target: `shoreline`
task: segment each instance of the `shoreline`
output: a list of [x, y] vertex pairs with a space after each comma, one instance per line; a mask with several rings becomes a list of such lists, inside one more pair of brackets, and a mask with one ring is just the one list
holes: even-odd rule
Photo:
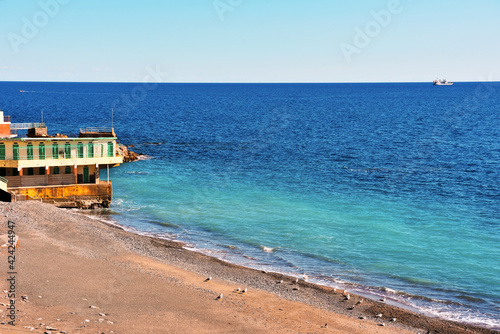
[[[271, 262], [261, 262], [266, 260], [249, 257], [244, 253], [242, 249], [231, 244], [215, 244], [223, 248], [216, 248], [214, 252], [212, 248], [197, 248], [194, 243], [169, 237], [174, 234], [164, 233], [170, 236], [163, 237], [154, 233], [160, 233], [159, 231], [155, 232], [146, 232], [139, 230], [132, 226], [119, 224], [119, 220], [112, 216], [121, 214], [111, 210], [108, 216], [93, 215], [84, 210], [76, 210], [74, 214], [81, 214], [106, 224], [120, 228], [125, 231], [146, 237], [157, 238], [169, 242], [178, 243], [180, 247], [186, 250], [219, 260], [229, 265], [234, 265], [258, 271], [263, 271], [286, 277], [292, 280], [296, 278], [300, 279], [303, 275], [299, 273], [287, 272], [275, 267], [270, 270], [264, 267], [268, 265], [273, 266]], [[434, 318], [463, 324], [469, 326], [491, 330], [495, 332], [500, 332], [500, 327], [491, 327], [486, 323], [462, 321], [443, 317], [437, 314], [433, 314], [429, 309], [422, 306], [412, 305], [396, 298], [402, 296], [414, 299], [431, 301], [431, 299], [422, 295], [409, 293], [402, 290], [398, 291], [382, 286], [367, 286], [357, 283], [345, 281], [341, 282], [336, 282], [329, 277], [319, 277], [311, 276], [306, 281], [311, 284], [328, 289], [344, 290], [351, 294], [377, 302], [383, 299], [385, 304], [430, 318]], [[265, 253], [274, 253], [273, 249], [262, 245], [258, 247]], [[254, 266], [250, 263], [239, 263], [244, 262], [244, 258], [250, 259], [258, 261], [257, 266]], [[452, 313], [458, 318], [456, 313]]]
[[[19, 301], [19, 326], [46, 329], [45, 319], [59, 315], [50, 325], [69, 332], [100, 329], [104, 332], [163, 332], [152, 321], [187, 317], [176, 322], [176, 329], [185, 332], [300, 332], [365, 333], [369, 332], [392, 333], [496, 333], [492, 330], [427, 316], [368, 299], [351, 294], [349, 300], [342, 292], [301, 280], [294, 285], [294, 277], [244, 267], [186, 249], [182, 243], [133, 233], [118, 226], [36, 202], [0, 203], [1, 230], [3, 235], [9, 219], [16, 222], [20, 242], [19, 251], [19, 291], [29, 297], [28, 302]], [[165, 291], [172, 295], [182, 291], [181, 298], [166, 298]], [[249, 289], [246, 294], [234, 292], [237, 287]], [[6, 260], [3, 251], [1, 269], [5, 273]], [[81, 313], [89, 318], [71, 320]], [[206, 327], [207, 323], [218, 328], [214, 331]], [[1, 324], [0, 329], [8, 331], [8, 325]], [[215, 298], [221, 293], [225, 296], [220, 301]], [[102, 312], [97, 312], [89, 306], [99, 307]], [[194, 318], [201, 327], [193, 326]], [[92, 281], [101, 276], [101, 283]], [[109, 316], [95, 316], [109, 312]], [[130, 329], [137, 324], [142, 328]], [[212, 280], [205, 282], [205, 278], [210, 276]], [[109, 291], [101, 296], [99, 291]], [[172, 307], [165, 310], [165, 304]], [[7, 304], [3, 295], [2, 302]], [[5, 310], [0, 314], [5, 317]]]

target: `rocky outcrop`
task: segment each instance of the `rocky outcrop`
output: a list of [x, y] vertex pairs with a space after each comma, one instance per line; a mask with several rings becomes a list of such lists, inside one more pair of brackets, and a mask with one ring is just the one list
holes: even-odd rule
[[122, 155], [124, 159], [123, 161], [126, 162], [131, 162], [135, 161], [140, 160], [140, 155], [132, 151], [128, 150], [127, 146], [123, 145], [117, 145], [116, 151], [117, 149], [117, 154]]

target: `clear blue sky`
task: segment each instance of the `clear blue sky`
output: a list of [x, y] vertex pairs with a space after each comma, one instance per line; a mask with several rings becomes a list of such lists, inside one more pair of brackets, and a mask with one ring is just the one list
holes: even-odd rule
[[[500, 0], [370, 0], [145, 0], [141, 1], [117, 0], [0, 0], [0, 81], [84, 81], [141, 82], [154, 68], [164, 72], [160, 80], [167, 82], [363, 82], [430, 81], [440, 76], [456, 81], [500, 80]], [[386, 10], [390, 15], [378, 23], [372, 13]], [[368, 28], [370, 43], [359, 36], [359, 31], [366, 33]], [[391, 4], [398, 10], [388, 11]], [[38, 30], [29, 29], [30, 24]]]

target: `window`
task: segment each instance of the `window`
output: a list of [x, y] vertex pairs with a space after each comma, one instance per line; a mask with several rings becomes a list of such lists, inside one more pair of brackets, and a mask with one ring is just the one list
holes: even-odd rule
[[45, 167], [39, 167], [39, 175], [45, 175]]
[[33, 146], [30, 142], [27, 146], [27, 159], [29, 160], [33, 160]]
[[70, 143], [65, 143], [65, 157], [66, 159], [70, 159], [71, 157], [71, 147]]
[[59, 167], [54, 167], [53, 169], [53, 173], [54, 175], [58, 175], [60, 172]]
[[114, 155], [113, 148], [113, 144], [112, 142], [108, 142], [108, 157], [113, 157]]
[[91, 142], [89, 142], [88, 145], [88, 156], [89, 158], [93, 158], [94, 156], [94, 144]]
[[83, 158], [84, 156], [83, 144], [81, 142], [77, 144], [78, 159], [79, 158]]
[[5, 160], [5, 144], [0, 144], [0, 160]]
[[39, 158], [40, 160], [44, 160], [45, 158], [45, 145], [44, 143], [40, 143], [39, 146]]
[[34, 169], [32, 168], [28, 168], [27, 171], [27, 175], [34, 175]]
[[66, 166], [65, 169], [65, 173], [67, 174], [71, 174], [71, 167], [70, 166]]
[[54, 159], [58, 159], [58, 143], [55, 143], [55, 141], [52, 145], [52, 158]]
[[19, 160], [19, 145], [16, 143], [14, 143], [13, 148], [13, 160]]
[[19, 172], [17, 168], [13, 168], [12, 171], [12, 175], [15, 176], [19, 176]]
[[5, 177], [7, 174], [7, 169], [5, 168], [0, 168], [0, 176]]

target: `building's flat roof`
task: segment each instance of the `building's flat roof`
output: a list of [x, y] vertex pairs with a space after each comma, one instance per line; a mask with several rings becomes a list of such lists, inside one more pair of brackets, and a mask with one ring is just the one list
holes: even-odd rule
[[117, 140], [117, 137], [95, 137], [97, 138], [89, 137], [70, 137], [66, 138], [58, 137], [39, 137], [35, 138], [27, 137], [17, 137], [15, 138], [0, 138], [0, 141], [54, 141], [85, 141], [106, 140]]

